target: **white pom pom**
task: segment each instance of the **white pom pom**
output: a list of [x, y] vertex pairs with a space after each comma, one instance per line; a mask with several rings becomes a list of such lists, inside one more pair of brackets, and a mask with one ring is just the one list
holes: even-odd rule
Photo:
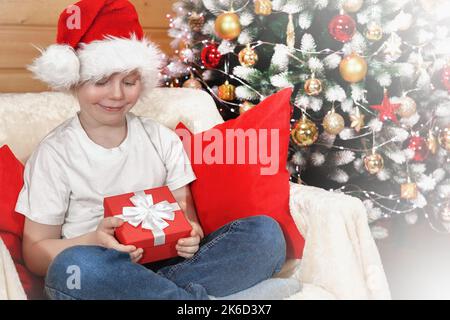
[[312, 35], [308, 33], [305, 33], [302, 38], [301, 41], [301, 50], [305, 52], [306, 53], [311, 52], [316, 50], [316, 44], [314, 39]]
[[316, 152], [311, 155], [311, 159], [312, 165], [317, 167], [322, 165], [325, 161], [325, 157], [322, 153]]
[[27, 68], [32, 72], [33, 72], [36, 78], [46, 83], [55, 90], [67, 90], [79, 82], [80, 76], [80, 62], [72, 47], [65, 45], [51, 45], [46, 50], [42, 51], [42, 55], [34, 60], [32, 64]]
[[300, 28], [304, 30], [308, 29], [311, 25], [313, 20], [313, 16], [311, 12], [310, 12], [304, 11], [306, 12], [302, 12], [299, 14], [298, 23]]
[[334, 69], [338, 67], [342, 59], [340, 55], [336, 53], [335, 53], [328, 55], [324, 60], [325, 66], [329, 69]]
[[227, 40], [223, 40], [220, 45], [219, 44], [218, 51], [223, 55], [225, 55], [229, 53], [234, 52], [236, 45], [233, 43]]
[[237, 99], [244, 100], [257, 101], [259, 97], [258, 96], [254, 91], [245, 86], [237, 86], [235, 91]]
[[278, 74], [271, 77], [270, 80], [271, 84], [276, 87], [278, 88], [282, 88], [291, 87], [292, 85], [293, 84], [289, 82], [288, 78], [288, 74], [287, 72], [283, 72], [283, 73]]
[[388, 231], [386, 228], [379, 226], [373, 226], [372, 228], [371, 226], [371, 231], [373, 238], [379, 240], [387, 238], [389, 235]]
[[326, 99], [331, 102], [336, 101], [342, 102], [343, 101], [346, 99], [346, 94], [344, 90], [341, 86], [337, 85], [335, 85], [327, 89], [325, 93], [325, 95]]
[[330, 179], [339, 183], [343, 184], [348, 182], [349, 178], [348, 174], [343, 170], [338, 168], [336, 168], [333, 172], [328, 175]]
[[417, 223], [418, 219], [418, 216], [416, 212], [413, 212], [405, 214], [405, 220], [409, 225], [413, 225]]

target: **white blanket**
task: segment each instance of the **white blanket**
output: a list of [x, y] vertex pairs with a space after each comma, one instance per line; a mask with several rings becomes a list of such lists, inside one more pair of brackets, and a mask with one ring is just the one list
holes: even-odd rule
[[12, 259], [8, 250], [0, 237], [0, 300], [26, 300], [27, 298], [23, 288], [20, 282], [19, 277]]
[[295, 221], [306, 241], [302, 261], [300, 267], [294, 276], [303, 283], [305, 289], [289, 298], [293, 299], [391, 299], [390, 292], [379, 254], [368, 225], [366, 209], [359, 199], [339, 193], [334, 193], [319, 188], [295, 184], [291, 184], [290, 209]]

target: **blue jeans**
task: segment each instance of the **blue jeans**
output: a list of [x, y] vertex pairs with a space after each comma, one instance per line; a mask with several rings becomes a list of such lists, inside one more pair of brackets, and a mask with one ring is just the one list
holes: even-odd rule
[[57, 255], [49, 267], [45, 281], [45, 293], [51, 299], [158, 299], [207, 300], [209, 296], [222, 297], [241, 291], [271, 277], [281, 269], [286, 257], [286, 245], [279, 223], [267, 216], [255, 216], [233, 221], [207, 236], [201, 241], [199, 250], [190, 260], [179, 257], [161, 262], [144, 265], [131, 262], [129, 254], [97, 246], [76, 246], [68, 248]]

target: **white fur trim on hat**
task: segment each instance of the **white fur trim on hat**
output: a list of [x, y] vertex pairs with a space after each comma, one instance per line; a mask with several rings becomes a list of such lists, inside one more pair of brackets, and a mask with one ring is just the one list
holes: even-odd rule
[[46, 83], [51, 87], [58, 90], [64, 90], [68, 89], [79, 82], [80, 78], [80, 62], [75, 52], [71, 46], [55, 44], [50, 46], [45, 50], [41, 50], [41, 56], [34, 60], [32, 64], [28, 66], [28, 69], [33, 72], [36, 78]]
[[124, 38], [108, 37], [104, 40], [100, 41], [95, 41], [88, 44], [81, 44], [80, 48], [77, 53], [81, 64], [80, 77], [80, 81], [97, 81], [114, 73], [125, 72], [136, 70], [140, 73], [144, 87], [144, 91], [149, 91], [158, 85], [159, 81], [159, 72], [162, 66], [162, 54], [156, 45], [146, 39], [138, 40], [134, 35], [130, 39]]
[[75, 53], [70, 46], [58, 45], [53, 45], [43, 52], [42, 56], [36, 59], [29, 69], [34, 72], [37, 78], [47, 83], [54, 89], [69, 89], [74, 85], [87, 81], [96, 81], [109, 76], [115, 73], [126, 72], [137, 70], [140, 74], [142, 79], [144, 92], [148, 92], [159, 84], [159, 72], [162, 66], [163, 61], [161, 52], [156, 45], [146, 39], [140, 40], [133, 35], [129, 38], [106, 37], [104, 40], [94, 41], [88, 44], [81, 43], [79, 48]]

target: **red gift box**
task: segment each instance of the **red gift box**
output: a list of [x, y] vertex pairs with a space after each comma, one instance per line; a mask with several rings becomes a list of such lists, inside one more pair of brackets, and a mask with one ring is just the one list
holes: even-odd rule
[[[125, 222], [122, 226], [115, 229], [115, 236], [120, 243], [126, 245], [133, 245], [144, 250], [143, 256], [139, 262], [141, 264], [162, 260], [177, 256], [176, 244], [179, 239], [189, 237], [192, 229], [192, 227], [179, 207], [173, 195], [167, 186], [114, 196], [104, 198], [104, 216], [107, 217], [121, 215], [129, 209], [123, 209], [127, 207], [134, 207], [146, 214], [156, 208], [163, 206], [165, 200], [172, 206], [178, 206], [178, 209], [170, 210], [166, 210], [174, 213], [174, 221], [157, 219], [160, 222], [168, 224], [162, 231], [145, 229], [142, 225], [147, 225], [150, 220], [150, 225], [154, 225], [151, 218], [147, 219], [152, 215], [145, 216], [144, 222], [135, 227], [131, 223], [135, 224], [143, 219], [142, 213], [137, 219], [129, 222]], [[151, 195], [147, 204], [147, 209], [152, 199], [154, 206], [149, 210], [144, 208], [146, 203], [142, 203], [144, 195]], [[142, 202], [136, 207], [132, 201], [137, 202]], [[135, 196], [140, 196], [139, 200]], [[130, 210], [137, 211], [134, 208]]]

